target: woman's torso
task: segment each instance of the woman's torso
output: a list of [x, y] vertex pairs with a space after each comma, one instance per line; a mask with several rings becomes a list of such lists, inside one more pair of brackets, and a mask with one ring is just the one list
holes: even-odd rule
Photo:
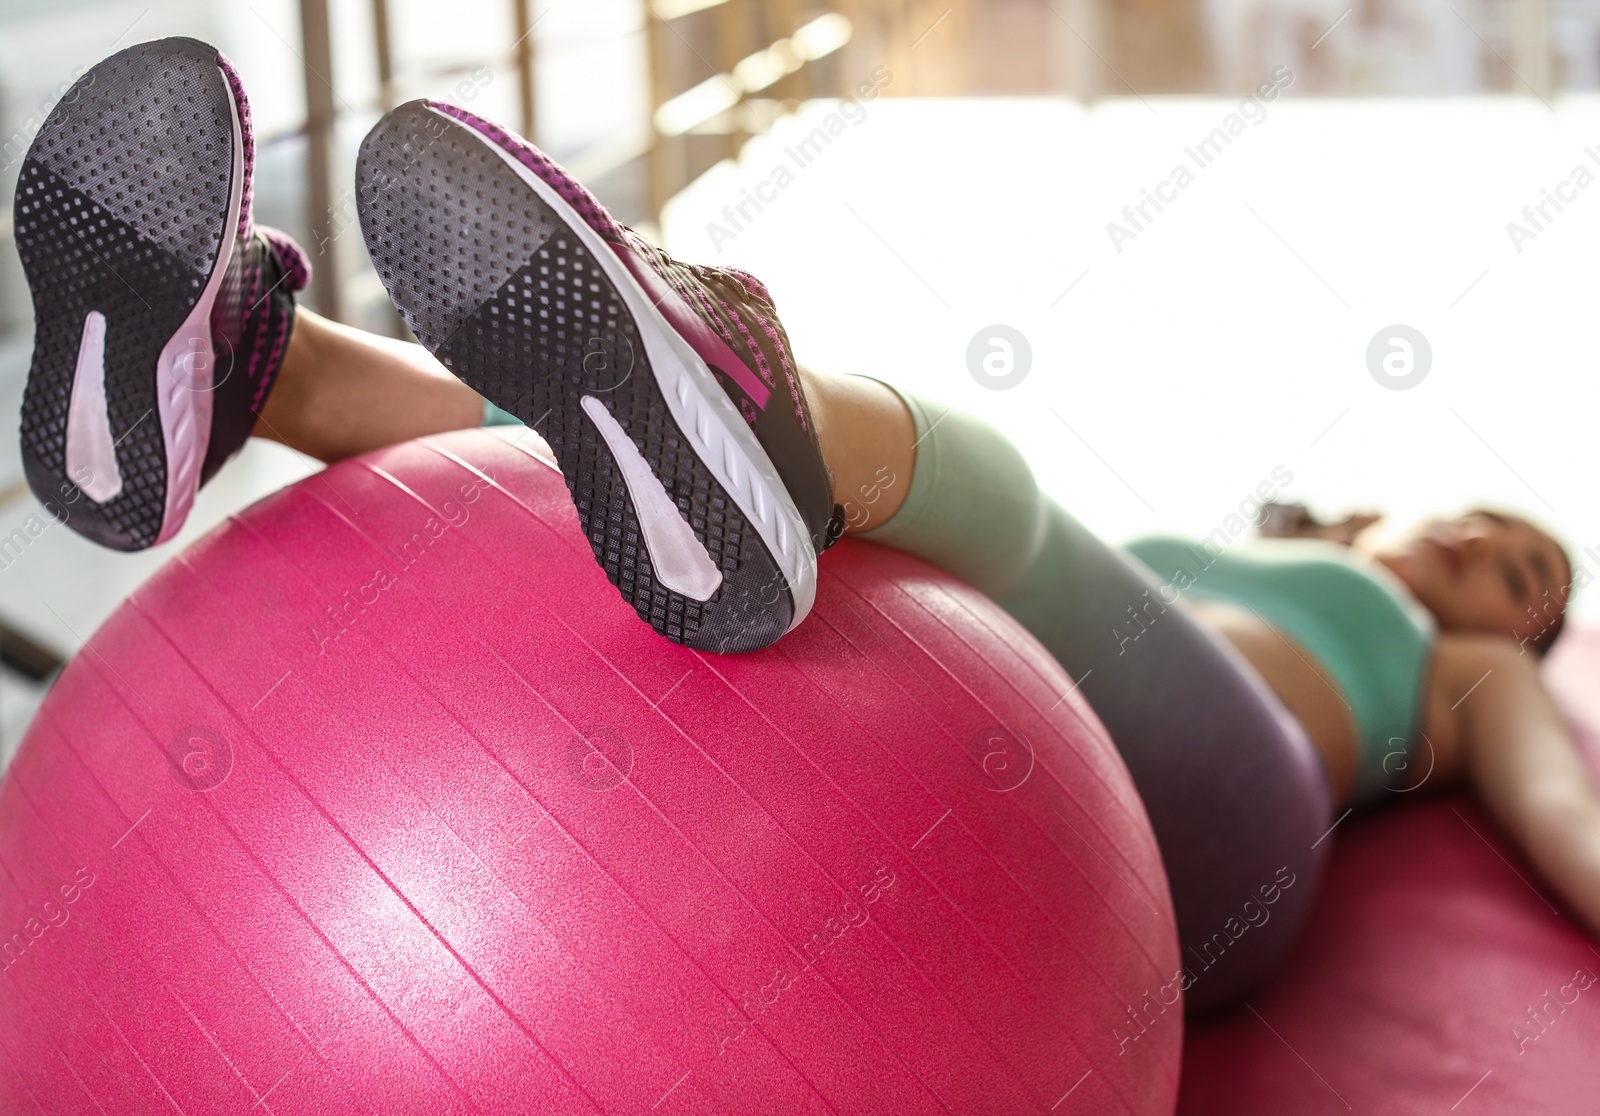
[[1172, 536], [1151, 536], [1128, 547], [1248, 661], [1306, 731], [1322, 758], [1339, 801], [1369, 801], [1416, 778], [1424, 749], [1418, 747], [1433, 629], [1431, 619], [1387, 571], [1335, 544], [1306, 540], [1263, 540], [1222, 548]]

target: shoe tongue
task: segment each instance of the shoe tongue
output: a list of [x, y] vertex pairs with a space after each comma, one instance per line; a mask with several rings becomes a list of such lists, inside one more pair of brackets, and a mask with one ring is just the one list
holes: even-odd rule
[[311, 265], [303, 250], [291, 237], [281, 231], [265, 226], [258, 225], [256, 231], [272, 252], [285, 274], [284, 287], [290, 291], [297, 292], [305, 289], [311, 279]]

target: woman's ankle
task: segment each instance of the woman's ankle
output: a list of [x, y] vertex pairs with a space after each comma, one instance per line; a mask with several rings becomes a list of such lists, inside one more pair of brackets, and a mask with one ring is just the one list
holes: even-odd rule
[[824, 458], [834, 478], [834, 501], [845, 508], [846, 533], [858, 534], [884, 525], [899, 510], [910, 487], [915, 461], [915, 423], [900, 396], [878, 380], [857, 376], [828, 376], [803, 369], [802, 378]]
[[446, 371], [421, 347], [339, 325], [303, 309], [297, 312], [293, 333], [277, 379], [261, 409], [253, 435], [282, 443], [327, 463], [431, 434], [476, 427], [483, 423], [483, 398]]

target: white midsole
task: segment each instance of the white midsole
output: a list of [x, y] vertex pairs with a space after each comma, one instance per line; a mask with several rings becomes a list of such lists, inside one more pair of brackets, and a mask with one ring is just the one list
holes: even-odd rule
[[506, 163], [548, 205], [555, 210], [601, 266], [638, 324], [652, 371], [672, 416], [703, 462], [753, 526], [777, 562], [793, 599], [790, 631], [810, 612], [816, 593], [816, 560], [804, 522], [764, 449], [701, 357], [667, 322], [619, 258], [557, 192], [493, 140], [450, 115], [431, 107], [427, 109], [450, 125], [464, 129]]
[[194, 502], [200, 471], [209, 448], [215, 379], [213, 338], [210, 323], [211, 312], [228, 269], [236, 240], [243, 193], [243, 139], [237, 104], [230, 84], [219, 69], [218, 73], [226, 86], [232, 129], [233, 163], [228, 214], [217, 259], [199, 301], [159, 355], [157, 370], [157, 404], [163, 433], [167, 470], [165, 510], [157, 543], [165, 542], [179, 532]]
[[621, 473], [635, 509], [650, 558], [655, 581], [668, 590], [700, 602], [709, 601], [723, 580], [722, 574], [636, 446], [598, 397], [586, 393], [579, 402], [609, 449]]
[[116, 459], [116, 443], [111, 427], [105, 388], [105, 351], [106, 318], [100, 310], [90, 310], [85, 318], [73, 377], [65, 442], [65, 467], [68, 479], [93, 500], [103, 504], [116, 497], [123, 489], [123, 478]]

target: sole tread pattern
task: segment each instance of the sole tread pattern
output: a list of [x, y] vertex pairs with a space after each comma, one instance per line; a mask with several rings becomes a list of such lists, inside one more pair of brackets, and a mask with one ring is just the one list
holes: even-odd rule
[[[50, 513], [96, 541], [119, 550], [140, 550], [156, 542], [163, 528], [169, 473], [157, 381], [159, 354], [201, 298], [227, 229], [233, 162], [232, 96], [209, 48], [189, 40], [168, 40], [130, 48], [96, 66], [75, 84], [44, 124], [20, 170], [15, 207], [16, 240], [35, 306], [35, 348], [22, 414], [22, 448], [27, 479]], [[106, 318], [105, 373], [107, 411], [123, 486], [105, 505], [94, 502], [65, 471], [66, 427], [84, 321], [92, 310]]]
[[[761, 539], [679, 429], [650, 369], [638, 324], [588, 248], [519, 176], [469, 129], [418, 106], [404, 106], [385, 119], [364, 144], [359, 170], [362, 223], [371, 257], [408, 325], [448, 368], [476, 390], [538, 431], [554, 451], [598, 564], [641, 619], [670, 640], [706, 650], [735, 651], [768, 645], [788, 628], [783, 578]], [[586, 394], [601, 400], [634, 443], [724, 577], [710, 601], [700, 602], [666, 589], [656, 580], [640, 523], [619, 467], [579, 402]]]

